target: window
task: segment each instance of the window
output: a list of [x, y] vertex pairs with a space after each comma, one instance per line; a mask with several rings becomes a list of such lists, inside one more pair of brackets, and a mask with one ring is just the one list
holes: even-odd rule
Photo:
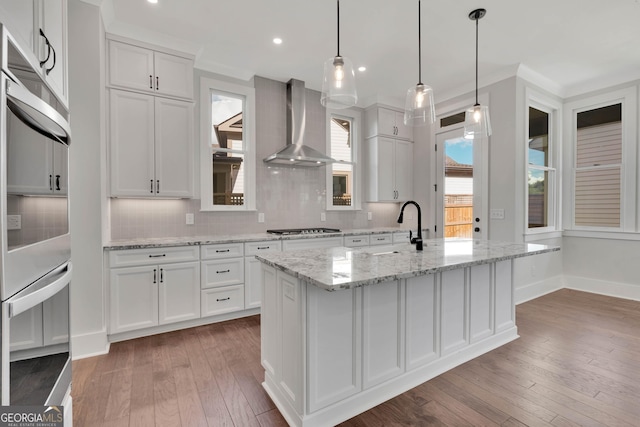
[[202, 77], [201, 82], [201, 136], [202, 140], [201, 163], [201, 210], [255, 210], [255, 170], [254, 113], [255, 97], [253, 88], [222, 82]]
[[528, 90], [526, 145], [527, 179], [526, 186], [526, 229], [528, 234], [556, 231], [559, 227], [558, 207], [559, 203], [558, 174], [556, 163], [558, 148], [556, 141], [559, 134], [558, 124], [558, 112], [561, 107], [559, 103], [549, 98]]
[[621, 187], [622, 155], [622, 103], [610, 105], [577, 113], [575, 181], [575, 226], [606, 227], [619, 228], [621, 223]]
[[577, 235], [590, 235], [587, 233], [620, 232], [637, 232], [638, 195], [636, 190], [638, 185], [637, 166], [637, 88], [633, 86], [591, 96], [573, 101], [566, 105], [566, 123], [571, 123], [570, 132], [567, 139], [570, 143], [565, 152], [567, 163], [572, 169], [568, 189], [573, 193], [566, 206], [566, 221]]
[[342, 115], [328, 112], [327, 141], [327, 154], [337, 161], [327, 166], [327, 210], [349, 210], [360, 209], [359, 192], [359, 173], [357, 160], [360, 113], [352, 110], [341, 110]]

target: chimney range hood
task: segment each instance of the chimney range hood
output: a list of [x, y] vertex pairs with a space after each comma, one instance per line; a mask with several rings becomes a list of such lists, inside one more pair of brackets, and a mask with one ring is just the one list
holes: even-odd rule
[[303, 142], [305, 130], [305, 85], [303, 81], [292, 79], [287, 83], [287, 142], [284, 148], [267, 157], [262, 160], [266, 163], [281, 165], [292, 166], [317, 167], [336, 162], [335, 160], [304, 144]]

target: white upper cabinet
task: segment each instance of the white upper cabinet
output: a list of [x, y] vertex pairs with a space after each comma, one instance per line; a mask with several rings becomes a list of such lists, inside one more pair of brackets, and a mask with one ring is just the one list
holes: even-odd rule
[[187, 198], [192, 196], [193, 188], [193, 105], [189, 102], [160, 98], [138, 93], [111, 89], [110, 94], [110, 167], [111, 197], [174, 197]]
[[406, 141], [393, 139], [380, 136], [367, 139], [365, 143], [365, 159], [367, 179], [367, 202], [403, 202], [411, 199], [413, 194], [412, 164], [413, 160], [413, 143]]
[[68, 79], [67, 50], [67, 0], [1, 0], [0, 5], [0, 20], [9, 30], [24, 52], [29, 54], [29, 61], [33, 63], [33, 67], [39, 67], [40, 73], [63, 105], [68, 107]]
[[378, 135], [382, 135], [405, 140], [413, 140], [413, 128], [404, 124], [404, 112], [383, 107], [374, 106], [366, 110], [365, 114], [366, 128], [366, 138]]
[[39, 56], [45, 78], [53, 90], [61, 99], [66, 106], [68, 104], [67, 57], [67, 0], [47, 0], [42, 2], [42, 17], [40, 29], [38, 31], [40, 36], [39, 41]]
[[129, 89], [166, 96], [188, 99], [193, 99], [193, 59], [165, 53], [127, 43], [113, 40], [109, 40], [109, 68], [108, 81], [110, 86]]

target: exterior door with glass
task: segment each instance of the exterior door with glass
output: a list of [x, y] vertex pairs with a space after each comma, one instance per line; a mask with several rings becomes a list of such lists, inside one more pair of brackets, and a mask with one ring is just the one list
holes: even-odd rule
[[463, 138], [463, 128], [461, 124], [442, 128], [440, 132], [436, 134], [436, 220], [435, 235], [439, 238], [469, 238], [486, 239], [488, 235], [487, 230], [488, 223], [485, 208], [488, 194], [486, 185], [488, 181], [484, 175], [486, 160], [486, 143], [482, 140], [476, 141]]

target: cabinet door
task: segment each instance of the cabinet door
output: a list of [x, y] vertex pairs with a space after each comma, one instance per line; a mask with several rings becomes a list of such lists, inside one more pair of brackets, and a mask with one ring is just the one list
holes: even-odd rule
[[396, 137], [402, 139], [413, 140], [413, 128], [404, 124], [404, 112], [395, 112], [396, 124]]
[[68, 195], [68, 147], [60, 143], [53, 143], [52, 152], [53, 150], [53, 192], [57, 195]]
[[159, 270], [159, 324], [163, 324], [172, 323], [201, 317], [200, 316], [200, 269], [199, 262], [186, 262], [188, 263], [168, 264], [162, 264], [158, 266]]
[[193, 107], [191, 103], [163, 98], [155, 98], [155, 163], [156, 195], [163, 197], [176, 197], [187, 198], [193, 196]]
[[[67, 65], [67, 0], [47, 0], [42, 2], [43, 6], [42, 29], [55, 53], [52, 50], [50, 59], [43, 66], [43, 71], [47, 81], [61, 101], [66, 105], [68, 104]], [[43, 59], [47, 57], [47, 48], [44, 38], [39, 37], [40, 49], [40, 53], [39, 57]]]
[[109, 66], [108, 83], [112, 86], [116, 86], [149, 92], [155, 92], [154, 63], [154, 56], [153, 51], [140, 47], [111, 40], [109, 42]]
[[43, 303], [43, 342], [45, 346], [49, 345], [69, 343], [69, 287], [66, 287], [65, 289]]
[[22, 313], [11, 319], [10, 324], [10, 351], [26, 350], [27, 349], [41, 347], [43, 344], [42, 304], [40, 304]]
[[377, 116], [378, 122], [378, 133], [382, 135], [396, 136], [397, 132], [396, 127], [396, 111], [384, 108], [378, 108], [378, 112]]
[[158, 325], [158, 266], [145, 266], [143, 267], [135, 267], [111, 269], [110, 274], [110, 334], [154, 326]]
[[11, 194], [46, 195], [52, 193], [53, 177], [53, 144], [44, 137], [28, 128], [16, 116], [12, 114], [7, 116], [7, 132], [8, 136], [7, 151], [7, 163], [15, 165], [30, 165], [30, 168], [21, 168], [9, 167], [7, 173], [7, 192]]
[[395, 171], [394, 160], [395, 141], [391, 139], [380, 137], [377, 143], [378, 166], [377, 171], [377, 201], [395, 201], [395, 179], [394, 175]]
[[245, 258], [245, 307], [247, 309], [261, 306], [261, 294], [262, 290], [261, 271], [261, 265], [262, 263], [253, 256]]
[[36, 0], [3, 0], [0, 3], [0, 14], [3, 18], [1, 20], [7, 27], [13, 36], [23, 49], [33, 52], [35, 52], [35, 38], [38, 34], [36, 22], [37, 18]]
[[110, 174], [111, 196], [140, 196], [147, 197], [155, 194], [154, 153], [154, 97], [147, 95], [111, 89], [110, 94]]
[[156, 93], [170, 96], [193, 99], [193, 61], [188, 59], [173, 55], [156, 52], [154, 53], [155, 87]]
[[413, 195], [413, 143], [402, 141], [396, 141], [395, 146], [395, 163], [394, 168], [396, 196], [396, 201], [404, 201], [412, 199]]

